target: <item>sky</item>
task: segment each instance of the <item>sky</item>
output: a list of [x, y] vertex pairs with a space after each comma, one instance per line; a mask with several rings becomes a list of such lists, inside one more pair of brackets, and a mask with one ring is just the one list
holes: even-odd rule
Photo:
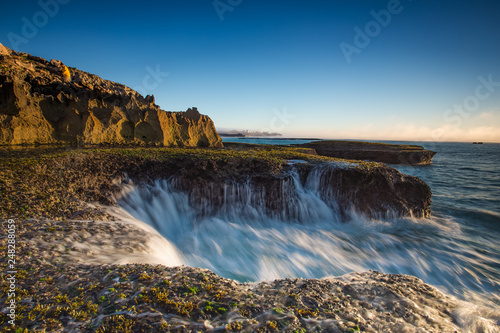
[[59, 0], [21, 1], [0, 2], [0, 43], [14, 50], [64, 62], [67, 66], [74, 67], [126, 85], [144, 94], [154, 94], [157, 104], [166, 111], [180, 111], [196, 105], [201, 113], [209, 115], [219, 130], [233, 129], [278, 132], [287, 137], [311, 137], [345, 139], [500, 142], [500, 2], [496, 0], [467, 1], [461, 0], [391, 0], [387, 1], [339, 0], [266, 0], [99, 1]]

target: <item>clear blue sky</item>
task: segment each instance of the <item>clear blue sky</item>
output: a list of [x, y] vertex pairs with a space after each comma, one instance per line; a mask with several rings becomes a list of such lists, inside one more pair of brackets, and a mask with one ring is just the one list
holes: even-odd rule
[[[219, 129], [275, 130], [287, 136], [336, 138], [447, 141], [500, 141], [500, 3], [496, 0], [466, 1], [462, 0], [314, 1], [232, 0], [120, 1], [43, 0], [39, 1], [3, 1], [0, 5], [0, 42], [8, 47], [50, 59], [60, 59], [66, 64], [155, 95], [157, 104], [166, 110], [185, 110], [192, 105], [211, 117]], [[148, 72], [158, 70], [163, 73], [156, 82]], [[368, 33], [369, 42], [356, 31]], [[373, 14], [380, 15], [378, 24]]]

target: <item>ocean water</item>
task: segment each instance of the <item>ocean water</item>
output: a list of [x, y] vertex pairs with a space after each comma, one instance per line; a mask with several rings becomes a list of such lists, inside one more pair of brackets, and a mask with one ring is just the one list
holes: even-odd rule
[[[227, 208], [224, 214], [202, 218], [197, 217], [185, 194], [173, 191], [169, 181], [159, 181], [153, 186], [146, 188], [127, 185], [118, 204], [133, 217], [154, 227], [173, 245], [184, 264], [207, 268], [222, 276], [245, 282], [297, 277], [318, 278], [341, 275], [355, 271], [377, 270], [382, 272], [414, 275], [458, 299], [494, 309], [494, 316], [500, 316], [500, 154], [500, 144], [393, 142], [420, 145], [437, 152], [430, 166], [394, 166], [402, 172], [419, 177], [429, 184], [433, 193], [432, 216], [426, 219], [406, 218], [379, 220], [353, 215], [349, 222], [341, 222], [337, 214], [322, 201], [317, 192], [318, 183], [311, 179], [297, 187], [300, 203], [301, 219], [273, 219], [262, 213], [259, 209], [243, 202], [241, 206]], [[251, 193], [252, 189], [242, 186], [238, 191]], [[287, 140], [277, 140], [279, 144], [288, 144]], [[253, 143], [269, 143], [265, 139]]]

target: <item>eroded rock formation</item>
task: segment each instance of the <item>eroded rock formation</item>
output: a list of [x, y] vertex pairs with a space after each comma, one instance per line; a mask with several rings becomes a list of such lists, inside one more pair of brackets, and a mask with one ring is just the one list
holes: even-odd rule
[[154, 102], [154, 95], [144, 97], [135, 91], [121, 84], [102, 79], [98, 76], [68, 67], [56, 60], [48, 61], [42, 58], [9, 50], [0, 44], [0, 144], [5, 145], [32, 144], [53, 144], [57, 143], [74, 144], [143, 144], [163, 146], [222, 147], [222, 142], [210, 118], [200, 114], [195, 107], [185, 112], [167, 112], [160, 109]]

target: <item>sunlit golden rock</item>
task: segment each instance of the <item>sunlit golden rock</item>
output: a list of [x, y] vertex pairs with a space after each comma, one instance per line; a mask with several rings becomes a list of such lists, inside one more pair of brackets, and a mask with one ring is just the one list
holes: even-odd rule
[[24, 53], [10, 51], [2, 46], [0, 61], [0, 144], [5, 145], [34, 144], [104, 144], [209, 147], [222, 147], [222, 142], [210, 118], [195, 111], [181, 112], [167, 112], [162, 110], [155, 104], [154, 96], [143, 96], [124, 85], [102, 79], [98, 76], [65, 66], [61, 61], [55, 60], [50, 61]]

